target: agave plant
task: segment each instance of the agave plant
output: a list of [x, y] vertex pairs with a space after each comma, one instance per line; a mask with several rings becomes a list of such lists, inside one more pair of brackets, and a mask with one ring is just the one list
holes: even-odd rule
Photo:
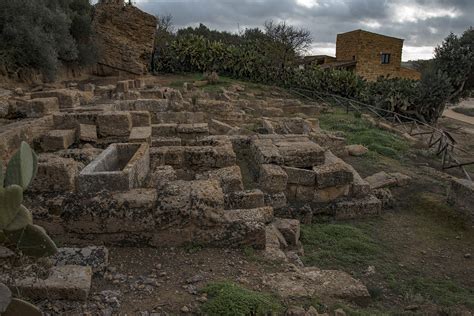
[[28, 256], [39, 257], [48, 256], [57, 253], [57, 247], [42, 227], [33, 224], [32, 215], [30, 211], [22, 204], [23, 200], [23, 194], [35, 176], [37, 171], [37, 155], [26, 142], [22, 142], [20, 148], [13, 156], [8, 163], [6, 169], [5, 176], [3, 175], [2, 164], [0, 160], [0, 244], [4, 244], [8, 246], [12, 246], [17, 250]]

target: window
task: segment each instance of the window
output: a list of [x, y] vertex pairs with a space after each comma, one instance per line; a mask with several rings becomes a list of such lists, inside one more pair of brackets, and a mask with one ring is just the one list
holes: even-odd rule
[[390, 62], [390, 57], [391, 55], [387, 53], [382, 53], [381, 56], [381, 63], [384, 64], [389, 64]]

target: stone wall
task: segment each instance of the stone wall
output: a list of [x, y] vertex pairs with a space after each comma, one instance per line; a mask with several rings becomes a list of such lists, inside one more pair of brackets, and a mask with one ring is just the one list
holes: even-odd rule
[[[380, 76], [400, 77], [412, 79], [419, 79], [419, 74], [414, 70], [405, 69], [401, 67], [402, 49], [404, 40], [396, 38], [360, 30], [349, 32], [337, 35], [336, 56], [338, 61], [348, 61], [357, 60], [356, 73], [368, 80], [375, 80]], [[390, 60], [389, 64], [382, 64], [381, 59], [381, 53], [390, 54]]]
[[120, 71], [137, 75], [146, 74], [151, 63], [152, 54], [154, 49], [154, 40], [157, 22], [155, 17], [131, 5], [117, 5], [115, 0], [111, 3], [105, 1], [96, 5], [93, 24], [95, 30], [101, 57], [100, 56], [98, 71], [103, 75], [108, 75], [115, 71]]

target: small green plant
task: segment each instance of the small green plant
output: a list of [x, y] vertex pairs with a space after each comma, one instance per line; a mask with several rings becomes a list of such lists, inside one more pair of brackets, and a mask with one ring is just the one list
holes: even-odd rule
[[36, 175], [37, 169], [37, 156], [27, 143], [22, 142], [19, 150], [13, 156], [7, 165], [5, 176], [3, 176], [2, 164], [0, 160], [0, 244], [4, 244], [8, 246], [13, 246], [24, 254], [29, 256], [40, 257], [52, 255], [57, 252], [56, 245], [50, 238], [42, 227], [33, 224], [32, 215], [28, 209], [22, 204], [23, 200], [23, 193]]
[[284, 308], [282, 304], [274, 297], [268, 294], [252, 291], [231, 282], [225, 281], [223, 282], [216, 282], [208, 284], [202, 291], [207, 294], [209, 299], [202, 307], [203, 314], [208, 315], [266, 315], [273, 314], [278, 315], [283, 314]]

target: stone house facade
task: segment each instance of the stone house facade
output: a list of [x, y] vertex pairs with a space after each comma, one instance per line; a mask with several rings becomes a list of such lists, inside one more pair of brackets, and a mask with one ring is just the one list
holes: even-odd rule
[[336, 57], [337, 63], [341, 64], [345, 62], [355, 64], [353, 68], [358, 75], [368, 80], [376, 80], [379, 76], [397, 77], [417, 80], [420, 79], [420, 73], [412, 69], [405, 68], [401, 66], [401, 62], [403, 45], [404, 40], [397, 38], [374, 33], [362, 30], [356, 30], [337, 35], [336, 50]]

